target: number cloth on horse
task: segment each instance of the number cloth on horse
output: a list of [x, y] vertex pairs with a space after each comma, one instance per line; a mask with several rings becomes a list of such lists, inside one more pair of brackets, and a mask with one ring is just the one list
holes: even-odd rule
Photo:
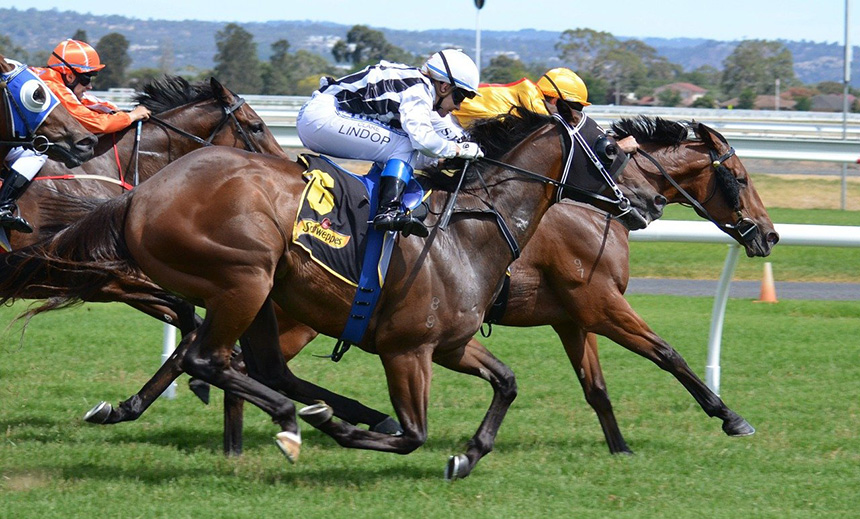
[[[313, 260], [339, 279], [356, 288], [356, 293], [345, 329], [332, 356], [336, 362], [351, 345], [361, 342], [379, 297], [397, 234], [392, 231], [385, 232], [374, 229], [370, 224], [373, 216], [369, 210], [377, 205], [381, 169], [374, 165], [367, 175], [357, 175], [345, 170], [326, 157], [304, 154], [299, 159], [307, 168], [302, 176], [308, 183], [303, 193], [295, 223], [292, 241], [307, 251]], [[404, 194], [403, 204], [408, 212], [419, 206], [425, 195], [423, 188], [412, 178]]]

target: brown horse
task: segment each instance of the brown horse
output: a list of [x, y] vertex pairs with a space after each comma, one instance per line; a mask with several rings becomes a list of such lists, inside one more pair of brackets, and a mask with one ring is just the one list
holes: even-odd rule
[[[648, 359], [675, 376], [709, 415], [719, 417], [728, 436], [752, 435], [754, 429], [720, 400], [691, 370], [681, 355], [649, 328], [623, 297], [628, 280], [627, 228], [588, 207], [563, 202], [550, 207], [521, 258], [512, 264], [510, 290], [504, 315], [496, 320], [500, 324], [514, 326], [551, 325], [559, 336], [589, 403], [597, 413], [611, 453], [631, 452], [621, 434], [611, 406], [599, 362], [595, 332], [605, 336]], [[749, 256], [767, 256], [779, 239], [747, 172], [724, 138], [714, 130], [701, 124], [642, 118], [622, 121], [612, 126], [619, 136], [634, 135], [644, 151], [627, 167], [642, 170], [657, 189], [673, 203], [690, 203], [704, 216], [744, 246]], [[332, 406], [335, 415], [355, 423], [378, 423], [381, 414], [337, 395], [333, 397], [294, 376], [285, 366], [279, 378], [267, 380], [268, 384], [307, 404], [321, 399]], [[289, 361], [316, 333], [284, 317], [280, 322], [282, 353]], [[241, 450], [241, 402], [225, 400], [225, 449], [235, 453]], [[645, 154], [653, 155], [656, 164], [645, 159]]]
[[[254, 359], [279, 354], [275, 303], [290, 317], [330, 336], [339, 336], [346, 322], [355, 289], [337, 280], [290, 240], [304, 184], [297, 163], [226, 148], [212, 148], [194, 152], [173, 163], [137, 189], [111, 200], [46, 242], [5, 255], [0, 266], [0, 294], [3, 301], [22, 297], [53, 298], [30, 314], [104, 296], [105, 286], [153, 282], [207, 310], [202, 326], [182, 339], [176, 358], [184, 371], [244, 398], [267, 412], [282, 429], [277, 443], [291, 461], [299, 455], [300, 441], [293, 402], [282, 395], [232, 368], [230, 358], [234, 342], [243, 334], [250, 338], [244, 353]], [[524, 112], [519, 117], [507, 116], [486, 122], [473, 136], [491, 158], [502, 158], [507, 165], [474, 164], [457, 202], [468, 211], [455, 214], [445, 231], [435, 226], [427, 239], [401, 238], [395, 248], [379, 305], [360, 348], [379, 355], [387, 377], [391, 399], [405, 432], [396, 437], [309, 415], [304, 418], [344, 446], [398, 453], [409, 453], [426, 441], [431, 362], [490, 381], [494, 394], [490, 408], [464, 454], [449, 458], [447, 477], [466, 477], [481, 457], [490, 452], [505, 413], [517, 393], [513, 373], [483, 347], [467, 342], [478, 329], [512, 258], [511, 242], [524, 246], [537, 228], [537, 222], [551, 205], [564, 171], [564, 154], [555, 119]], [[429, 199], [431, 225], [437, 222], [451, 194], [437, 190]], [[572, 177], [584, 188], [594, 190], [597, 183], [580, 169]]]
[[[648, 327], [623, 298], [628, 279], [627, 229], [589, 208], [563, 202], [550, 208], [522, 257], [512, 265], [511, 292], [501, 324], [516, 326], [552, 325], [561, 339], [587, 398], [597, 414], [612, 453], [630, 452], [618, 428], [606, 390], [597, 354], [596, 331], [658, 364], [681, 381], [710, 416], [722, 418], [724, 432], [735, 437], [753, 433], [752, 427], [732, 411], [697, 378], [677, 352]], [[744, 245], [749, 256], [767, 256], [779, 238], [744, 167], [721, 134], [704, 125], [643, 118], [618, 122], [613, 128], [620, 136], [633, 135], [642, 145], [642, 151], [653, 155], [658, 164], [645, 160], [645, 153], [635, 157], [626, 170], [643, 172], [658, 191], [675, 203], [691, 203], [702, 216]], [[308, 405], [323, 400], [333, 408], [335, 415], [355, 425], [363, 422], [379, 432], [397, 432], [397, 424], [384, 414], [298, 378], [285, 365], [278, 373], [266, 375], [265, 383]], [[90, 412], [104, 411], [96, 423], [112, 423], [135, 418], [173, 381], [166, 366], [143, 390], [121, 404], [119, 410], [102, 401]], [[289, 360], [317, 333], [289, 319], [287, 315], [279, 313], [282, 354]], [[235, 454], [241, 452], [241, 401], [225, 397], [225, 451]], [[713, 161], [728, 155], [718, 168]], [[276, 364], [278, 359], [268, 359], [269, 364]]]
[[18, 127], [13, 136], [12, 123], [13, 113], [41, 113], [43, 105], [52, 95], [45, 85], [33, 79], [26, 70], [9, 61], [0, 53], [0, 98], [0, 165], [10, 149], [17, 146], [29, 147], [45, 153], [50, 157], [64, 163], [69, 167], [77, 166], [92, 157], [96, 138], [93, 134], [89, 132], [60, 105], [55, 106], [38, 128], [31, 128], [25, 124], [25, 128]]
[[41, 227], [51, 230], [69, 224], [74, 211], [44, 209], [45, 204], [55, 200], [59, 193], [102, 199], [116, 196], [149, 178], [170, 162], [196, 149], [211, 145], [223, 145], [284, 156], [286, 155], [262, 120], [250, 106], [213, 78], [207, 83], [191, 84], [179, 76], [167, 76], [146, 85], [134, 100], [148, 108], [155, 114], [148, 122], [100, 137], [93, 158], [82, 165], [70, 169], [57, 162], [48, 161], [18, 203], [20, 211], [27, 217], [35, 232], [31, 234], [13, 233], [9, 240], [15, 249], [37, 242]]

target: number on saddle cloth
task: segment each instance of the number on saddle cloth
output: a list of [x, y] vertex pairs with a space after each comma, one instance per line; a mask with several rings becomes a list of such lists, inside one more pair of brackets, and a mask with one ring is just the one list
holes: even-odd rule
[[[351, 345], [361, 342], [380, 293], [397, 233], [377, 231], [369, 223], [372, 219], [371, 211], [376, 208], [381, 169], [374, 165], [367, 175], [356, 175], [343, 169], [326, 157], [304, 154], [299, 158], [308, 166], [304, 176], [308, 182], [293, 232], [293, 242], [305, 249], [315, 261], [344, 282], [356, 287], [356, 293], [345, 329], [330, 358], [337, 362]], [[419, 183], [412, 179], [403, 198], [403, 205], [409, 210], [421, 205], [425, 193]]]

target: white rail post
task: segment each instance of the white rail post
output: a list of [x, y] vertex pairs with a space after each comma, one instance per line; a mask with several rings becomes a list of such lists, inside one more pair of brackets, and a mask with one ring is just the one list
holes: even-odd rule
[[733, 275], [739, 257], [740, 247], [739, 243], [734, 242], [729, 245], [729, 251], [726, 258], [714, 300], [708, 345], [708, 351], [706, 367], [706, 384], [715, 394], [720, 395], [720, 358], [721, 340], [725, 311]]
[[[163, 329], [163, 349], [161, 358], [163, 365], [169, 358], [175, 349], [176, 341], [176, 328], [173, 326], [165, 323]], [[168, 386], [160, 396], [169, 399], [174, 399], [176, 395], [176, 391], [177, 385], [175, 381]]]

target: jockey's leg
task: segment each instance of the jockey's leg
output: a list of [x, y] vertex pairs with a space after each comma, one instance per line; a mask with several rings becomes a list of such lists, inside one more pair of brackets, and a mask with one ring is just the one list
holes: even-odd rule
[[412, 234], [423, 237], [428, 236], [429, 232], [422, 222], [409, 213], [405, 212], [402, 207], [402, 197], [408, 183], [412, 176], [413, 169], [408, 163], [398, 159], [389, 159], [381, 173], [380, 182], [378, 210], [372, 225], [378, 230], [387, 230], [402, 231], [405, 236]]
[[15, 214], [17, 209], [16, 201], [24, 192], [46, 161], [47, 156], [22, 148], [15, 148], [9, 152], [6, 161], [8, 168], [4, 175], [3, 183], [0, 189], [0, 226], [24, 233], [30, 233], [34, 231], [29, 223], [22, 217]]

